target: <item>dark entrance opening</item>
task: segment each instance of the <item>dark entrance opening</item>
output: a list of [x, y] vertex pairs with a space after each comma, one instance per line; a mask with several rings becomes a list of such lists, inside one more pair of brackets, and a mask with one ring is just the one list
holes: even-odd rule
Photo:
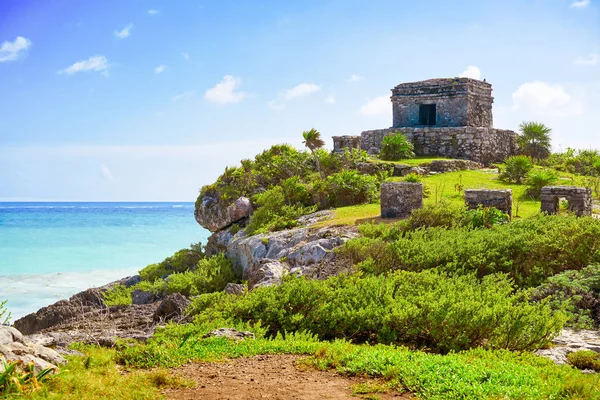
[[424, 125], [429, 126], [436, 125], [436, 104], [419, 104], [419, 125]]

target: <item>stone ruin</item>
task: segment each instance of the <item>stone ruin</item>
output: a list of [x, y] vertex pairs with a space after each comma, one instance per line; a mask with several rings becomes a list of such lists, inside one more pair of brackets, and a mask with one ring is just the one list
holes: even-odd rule
[[541, 211], [550, 214], [556, 214], [559, 212], [561, 199], [566, 199], [569, 205], [568, 209], [579, 216], [592, 216], [592, 193], [591, 188], [586, 188], [570, 186], [547, 186], [542, 188], [541, 193]]
[[380, 196], [381, 202], [381, 218], [408, 218], [412, 210], [422, 208], [423, 206], [423, 184], [419, 183], [405, 182], [384, 182], [381, 186], [381, 192]]
[[494, 207], [498, 209], [511, 217], [512, 217], [512, 190], [506, 190], [466, 189], [464, 192], [464, 199], [469, 209], [475, 209], [480, 206], [487, 207]]
[[332, 137], [334, 144], [334, 152], [341, 152], [345, 149], [361, 149], [361, 140], [360, 136], [354, 136], [346, 135], [344, 136], [334, 136]]
[[404, 133], [413, 144], [416, 156], [440, 156], [472, 160], [485, 164], [503, 161], [506, 157], [516, 154], [516, 132], [493, 128], [492, 105], [493, 101], [491, 84], [470, 78], [450, 78], [448, 79], [433, 79], [417, 82], [401, 84], [392, 89], [393, 124], [391, 128], [365, 131], [358, 136], [334, 136], [334, 151], [340, 151], [345, 147], [356, 147], [359, 142], [362, 149], [373, 155], [379, 154], [384, 136], [397, 132]]

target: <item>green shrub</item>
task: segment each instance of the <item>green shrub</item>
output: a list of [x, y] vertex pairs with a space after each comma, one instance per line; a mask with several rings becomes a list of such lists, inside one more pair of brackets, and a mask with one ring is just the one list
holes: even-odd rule
[[440, 203], [426, 204], [423, 208], [413, 210], [407, 221], [412, 229], [432, 227], [444, 227], [448, 228], [469, 226], [469, 216], [465, 205], [461, 204], [450, 203], [443, 199]]
[[444, 352], [479, 347], [525, 350], [534, 349], [544, 345], [562, 328], [564, 317], [559, 313], [552, 313], [547, 304], [529, 304], [521, 292], [515, 293], [512, 284], [505, 276], [489, 276], [480, 281], [473, 275], [451, 277], [430, 271], [418, 273], [400, 271], [384, 276], [362, 276], [354, 275], [333, 277], [322, 281], [288, 277], [281, 286], [258, 288], [243, 296], [231, 298], [229, 302], [208, 304], [197, 316], [197, 323], [214, 319], [215, 315], [237, 322], [259, 322], [268, 329], [268, 334], [273, 336], [279, 333], [308, 331], [322, 339], [345, 338], [359, 342], [376, 340], [385, 343], [407, 343]]
[[505, 164], [504, 168], [500, 172], [499, 178], [504, 181], [517, 183], [519, 184], [523, 182], [527, 175], [533, 167], [532, 160], [527, 156], [522, 155], [518, 156], [513, 156], [509, 157], [505, 160]]
[[[579, 270], [591, 264], [600, 262], [600, 221], [590, 217], [556, 216], [539, 215], [538, 217], [517, 221], [507, 224], [496, 225], [489, 229], [447, 228], [429, 228], [392, 234], [386, 229], [381, 230], [381, 237], [362, 238], [349, 240], [338, 251], [342, 257], [347, 257], [347, 261], [356, 264], [372, 258], [370, 266], [376, 274], [398, 269], [416, 271], [438, 268], [451, 274], [476, 271], [480, 276], [501, 272], [509, 274], [520, 287], [536, 287], [546, 278], [568, 269]], [[372, 233], [377, 234], [377, 230], [372, 229]]]
[[[306, 207], [297, 204], [287, 205], [284, 190], [281, 186], [276, 186], [253, 198], [253, 202], [257, 205], [257, 209], [251, 216], [246, 231], [250, 235], [295, 227], [297, 224], [297, 218], [308, 213], [316, 211], [316, 207]], [[292, 186], [291, 182], [288, 186]]]
[[564, 311], [568, 317], [568, 325], [578, 329], [597, 329], [600, 325], [600, 265], [591, 265], [578, 271], [572, 270], [565, 271], [561, 273], [548, 278], [548, 280], [533, 290], [531, 297], [532, 301], [539, 301], [546, 298], [550, 299], [550, 304], [553, 309]]
[[414, 148], [412, 142], [410, 142], [402, 132], [396, 132], [383, 138], [379, 157], [384, 160], [395, 161], [414, 157]]
[[407, 175], [402, 179], [405, 182], [419, 183], [423, 181], [422, 176], [419, 175], [415, 173], [411, 173]]
[[600, 373], [600, 354], [594, 351], [590, 350], [580, 350], [567, 354], [567, 359], [570, 364], [579, 369], [584, 370], [593, 370]]
[[121, 284], [119, 284], [114, 286], [103, 294], [103, 302], [106, 306], [127, 305], [132, 304], [131, 292], [135, 289], [132, 287], [128, 288]]
[[490, 228], [495, 225], [501, 224], [505, 224], [509, 222], [509, 216], [501, 211], [493, 207], [484, 207], [480, 206], [476, 209], [467, 211], [467, 216], [471, 221], [471, 226], [474, 228]]
[[173, 273], [180, 272], [184, 272], [195, 268], [199, 260], [205, 257], [203, 246], [199, 243], [195, 244], [191, 244], [189, 249], [181, 249], [161, 262], [159, 263], [149, 265], [145, 268], [139, 271], [140, 276], [142, 280], [152, 282], [157, 279], [163, 278]]
[[326, 180], [314, 185], [320, 196], [319, 203], [321, 203], [321, 208], [334, 207], [340, 207], [374, 202], [378, 197], [378, 192], [381, 180], [378, 177], [360, 174], [358, 171], [350, 170], [345, 170], [329, 176]]
[[549, 186], [553, 185], [558, 181], [558, 177], [554, 171], [546, 169], [541, 170], [533, 170], [528, 174], [526, 184], [527, 182], [528, 187], [526, 192], [528, 196], [535, 199], [539, 199], [541, 193], [541, 189], [545, 186]]
[[200, 260], [195, 270], [182, 273], [177, 273], [170, 275], [166, 281], [166, 285], [165, 289], [166, 293], [180, 293], [186, 296], [193, 296], [208, 293], [222, 291], [228, 282], [237, 282], [238, 280], [234, 271], [233, 263], [222, 254], [210, 258]]
[[[57, 368], [53, 367], [45, 368], [36, 374], [33, 361], [25, 365], [20, 360], [12, 361], [8, 361], [0, 354], [0, 396], [3, 398], [11, 398], [22, 397], [40, 389], [41, 383], [48, 378], [50, 373], [56, 372]], [[7, 397], [10, 395], [15, 395], [15, 397]]]
[[7, 310], [6, 306], [7, 300], [5, 300], [0, 302], [0, 325], [5, 324], [7, 324], [11, 317], [11, 313]]

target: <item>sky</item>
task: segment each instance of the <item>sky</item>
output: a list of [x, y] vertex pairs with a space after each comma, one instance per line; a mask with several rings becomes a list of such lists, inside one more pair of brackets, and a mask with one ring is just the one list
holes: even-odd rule
[[466, 76], [491, 82], [494, 90], [494, 127], [517, 130], [521, 121], [541, 121], [552, 128], [553, 149], [600, 147], [600, 0], [432, 0], [428, 1], [364, 0], [165, 1], [151, 0], [0, 0], [0, 201], [195, 201], [201, 186], [211, 183], [227, 167], [252, 156], [273, 144], [286, 142], [301, 147], [301, 132], [316, 127], [331, 148], [331, 135], [357, 135], [364, 130], [391, 127], [390, 89], [399, 83], [444, 77]]

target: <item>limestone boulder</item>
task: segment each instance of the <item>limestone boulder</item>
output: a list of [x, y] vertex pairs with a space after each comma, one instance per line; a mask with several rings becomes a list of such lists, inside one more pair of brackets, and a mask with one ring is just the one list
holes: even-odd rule
[[563, 329], [560, 335], [552, 340], [553, 347], [546, 349], [541, 349], [536, 351], [536, 354], [546, 357], [558, 364], [567, 364], [567, 355], [572, 352], [583, 350], [589, 350], [600, 353], [600, 331], [586, 330], [581, 330], [577, 331], [570, 329]]
[[237, 340], [254, 339], [255, 337], [254, 333], [246, 331], [246, 332], [239, 331], [235, 329], [231, 328], [219, 328], [208, 333], [203, 336], [203, 338], [218, 337], [224, 337], [228, 339]]
[[153, 316], [153, 319], [155, 322], [172, 320], [179, 320], [183, 319], [184, 315], [186, 309], [191, 301], [184, 296], [178, 293], [173, 293], [175, 294], [168, 295], [165, 299], [161, 301]]
[[8, 326], [0, 325], [0, 355], [10, 362], [17, 361], [21, 361], [26, 365], [32, 362], [36, 373], [48, 368], [51, 368], [58, 372], [58, 365], [64, 364], [67, 361], [56, 351], [47, 347], [28, 341], [24, 335], [16, 329]]
[[247, 286], [243, 284], [231, 283], [227, 283], [224, 289], [224, 292], [228, 294], [240, 295], [245, 293], [247, 290]]
[[249, 199], [245, 197], [240, 197], [231, 204], [225, 205], [221, 202], [216, 197], [204, 196], [198, 203], [195, 210], [195, 219], [201, 226], [213, 232], [225, 229], [234, 223], [248, 217], [252, 213], [253, 209], [252, 205]]

